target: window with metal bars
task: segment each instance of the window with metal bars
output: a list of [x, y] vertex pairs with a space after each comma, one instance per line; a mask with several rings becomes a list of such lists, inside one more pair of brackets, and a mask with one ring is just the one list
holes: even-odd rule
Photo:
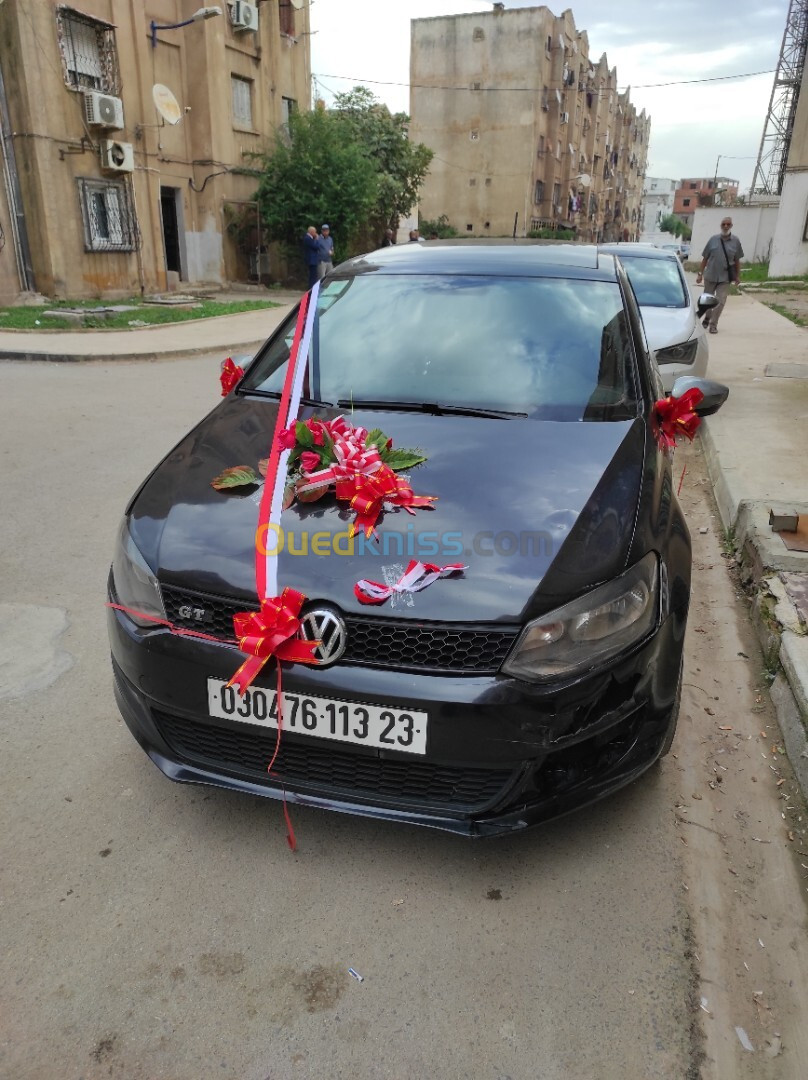
[[252, 81], [232, 74], [231, 79], [232, 109], [233, 121], [234, 126], [249, 129], [253, 128], [252, 111]]
[[119, 94], [120, 83], [114, 27], [67, 8], [58, 8], [56, 14], [57, 34], [66, 84], [74, 89], [99, 91], [114, 94]]
[[139, 245], [139, 234], [129, 187], [127, 181], [119, 182], [83, 179], [78, 180], [80, 199], [84, 228], [85, 250], [93, 252], [128, 251], [136, 250]]

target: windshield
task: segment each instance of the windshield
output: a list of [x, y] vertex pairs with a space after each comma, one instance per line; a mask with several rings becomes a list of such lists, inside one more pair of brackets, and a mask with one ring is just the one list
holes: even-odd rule
[[668, 258], [653, 258], [625, 255], [621, 253], [619, 257], [625, 268], [640, 306], [678, 308], [690, 306], [690, 299], [683, 282], [677, 263]]
[[[325, 282], [320, 292], [304, 396], [335, 404], [339, 401], [408, 402], [496, 410], [562, 420], [620, 419], [637, 414], [633, 354], [627, 320], [618, 283], [586, 280], [465, 276], [367, 274]], [[280, 392], [294, 329], [293, 315], [250, 367], [241, 391]]]

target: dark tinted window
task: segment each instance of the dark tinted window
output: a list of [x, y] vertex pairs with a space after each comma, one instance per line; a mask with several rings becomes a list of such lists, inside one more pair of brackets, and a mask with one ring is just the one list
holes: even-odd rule
[[619, 257], [627, 272], [639, 304], [643, 306], [660, 307], [687, 307], [690, 301], [684, 285], [677, 261], [667, 258], [651, 258], [626, 255], [621, 253]]
[[[560, 419], [614, 419], [637, 415], [631, 338], [617, 283], [562, 279], [378, 274], [325, 282], [320, 296], [305, 394], [334, 403], [341, 399], [427, 402], [523, 412], [536, 417]], [[294, 327], [292, 318], [248, 372], [243, 388], [280, 391]]]

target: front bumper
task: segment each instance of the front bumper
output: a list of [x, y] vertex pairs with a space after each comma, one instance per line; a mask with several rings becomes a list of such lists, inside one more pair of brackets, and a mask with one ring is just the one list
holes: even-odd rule
[[[495, 835], [528, 827], [594, 801], [634, 780], [658, 758], [666, 737], [676, 696], [686, 617], [672, 613], [648, 642], [607, 670], [563, 686], [538, 686], [503, 676], [440, 676], [345, 665], [322, 669], [293, 665], [283, 672], [284, 691], [428, 711], [429, 737], [426, 756], [340, 744], [284, 731], [272, 778], [266, 772], [277, 739], [276, 731], [208, 716], [207, 677], [229, 679], [244, 657], [234, 648], [178, 637], [165, 630], [140, 630], [122, 611], [108, 610], [116, 698], [122, 715], [136, 739], [159, 768], [172, 780], [207, 784], [339, 811], [429, 826], [471, 836]], [[256, 682], [273, 688], [274, 668], [269, 664]]]

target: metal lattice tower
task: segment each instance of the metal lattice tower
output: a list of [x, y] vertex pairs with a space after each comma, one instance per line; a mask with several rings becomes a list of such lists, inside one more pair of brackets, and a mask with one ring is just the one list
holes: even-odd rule
[[808, 46], [808, 0], [790, 0], [781, 50], [750, 194], [777, 195], [781, 193]]

